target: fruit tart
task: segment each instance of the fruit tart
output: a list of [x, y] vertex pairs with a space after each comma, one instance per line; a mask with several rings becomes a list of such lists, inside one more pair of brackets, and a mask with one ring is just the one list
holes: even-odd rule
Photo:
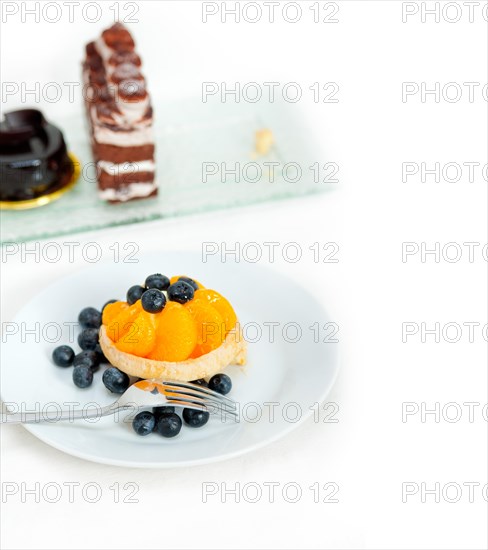
[[164, 378], [177, 381], [191, 381], [213, 376], [232, 364], [244, 365], [246, 361], [246, 343], [242, 335], [235, 312], [228, 300], [214, 290], [208, 289], [195, 280], [185, 276], [167, 277], [159, 273], [148, 277], [143, 286], [138, 285], [131, 287], [127, 293], [127, 300], [108, 303], [103, 309], [99, 340], [103, 353], [112, 365], [129, 375], [141, 378]]

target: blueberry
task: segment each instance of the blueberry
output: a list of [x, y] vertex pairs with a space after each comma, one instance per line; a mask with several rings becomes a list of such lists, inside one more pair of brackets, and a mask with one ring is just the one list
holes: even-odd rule
[[66, 345], [62, 345], [54, 349], [52, 355], [53, 362], [58, 366], [63, 367], [68, 367], [72, 365], [75, 354], [72, 348]]
[[103, 305], [103, 307], [101, 308], [101, 312], [103, 315], [103, 312], [106, 306], [113, 303], [117, 302], [119, 300], [113, 299], [108, 301]]
[[157, 431], [161, 436], [169, 438], [174, 437], [179, 434], [182, 426], [182, 421], [180, 417], [175, 413], [164, 413], [158, 418], [156, 428]]
[[230, 377], [225, 374], [217, 374], [212, 377], [209, 381], [208, 386], [209, 389], [217, 392], [223, 395], [227, 394], [231, 391], [232, 387], [232, 382]]
[[198, 290], [199, 288], [198, 284], [192, 279], [188, 277], [184, 276], [182, 276], [177, 280], [182, 281], [183, 281], [187, 283], [195, 289], [193, 290]]
[[166, 298], [164, 294], [160, 290], [154, 289], [148, 289], [143, 295], [141, 299], [142, 306], [145, 311], [151, 313], [158, 313], [163, 310], [166, 303]]
[[156, 419], [155, 432], [157, 429], [157, 423], [162, 414], [167, 414], [174, 413], [175, 411], [175, 407], [173, 406], [159, 406], [157, 407], [153, 407], [152, 411]]
[[143, 436], [150, 434], [154, 429], [156, 422], [154, 415], [148, 411], [142, 411], [136, 415], [133, 421], [132, 425], [134, 430], [138, 435]]
[[99, 329], [95, 328], [84, 328], [78, 336], [78, 343], [80, 347], [84, 350], [94, 350], [98, 344], [99, 340]]
[[167, 290], [170, 285], [170, 279], [162, 274], [154, 274], [150, 275], [146, 278], [145, 285], [146, 289]]
[[73, 368], [73, 381], [76, 386], [80, 388], [84, 388], [88, 387], [92, 384], [93, 380], [93, 373], [92, 369], [86, 366], [80, 365]]
[[100, 360], [97, 354], [94, 350], [85, 350], [77, 354], [74, 358], [73, 363], [74, 367], [81, 366], [87, 367], [94, 371], [98, 370], [100, 364]]
[[185, 422], [191, 427], [197, 428], [201, 427], [207, 423], [209, 418], [209, 412], [185, 408], [183, 411], [183, 418]]
[[145, 290], [142, 286], [138, 285], [133, 285], [127, 292], [127, 302], [129, 305], [133, 305], [137, 300], [141, 299], [142, 296], [145, 291]]
[[194, 295], [194, 288], [188, 283], [184, 281], [179, 280], [173, 284], [169, 287], [167, 292], [169, 300], [178, 302], [183, 304], [193, 299]]
[[199, 379], [191, 382], [191, 383], [199, 385], [204, 387], [208, 387], [208, 383], [203, 379]]
[[157, 407], [153, 407], [152, 412], [153, 410], [153, 414], [157, 416], [166, 413], [174, 413], [175, 411], [175, 407], [173, 406], [159, 406]]
[[166, 414], [170, 414], [175, 412], [175, 407], [172, 407], [168, 405], [164, 405], [160, 407], [153, 407], [153, 413], [156, 418], [156, 424], [154, 427], [154, 431], [157, 431], [158, 425], [158, 421], [161, 415]]
[[109, 361], [104, 354], [100, 344], [97, 344], [94, 351], [95, 351], [99, 360], [99, 363], [109, 363]]
[[125, 373], [114, 367], [109, 367], [111, 368], [107, 368], [103, 374], [102, 380], [107, 389], [113, 393], [120, 394], [124, 393], [130, 385], [130, 381], [129, 376]]
[[101, 325], [101, 313], [93, 307], [87, 307], [81, 311], [78, 317], [78, 320], [82, 328], [99, 328]]

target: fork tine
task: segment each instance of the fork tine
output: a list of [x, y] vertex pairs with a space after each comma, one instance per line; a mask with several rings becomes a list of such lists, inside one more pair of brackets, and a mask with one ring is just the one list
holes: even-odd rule
[[174, 384], [168, 384], [164, 386], [164, 390], [170, 391], [174, 393], [185, 395], [189, 395], [205, 399], [211, 400], [230, 406], [234, 407], [238, 404], [236, 402], [229, 399], [223, 399], [223, 396], [215, 392], [215, 394], [206, 393], [192, 388], [185, 388], [173, 385]]
[[202, 397], [198, 395], [190, 393], [185, 392], [171, 391], [172, 392], [164, 391], [166, 399], [171, 400], [178, 399], [182, 401], [200, 403], [209, 407], [209, 408], [216, 409], [232, 414], [236, 414], [239, 412], [234, 405], [230, 405], [225, 401], [219, 401], [208, 396]]
[[197, 410], [203, 411], [204, 412], [208, 412], [208, 410], [206, 406], [191, 402], [176, 400], [171, 399], [167, 401], [174, 405], [180, 406], [184, 408], [191, 408]]
[[231, 416], [234, 420], [238, 419], [238, 414], [236, 411], [224, 408], [224, 407], [217, 405], [212, 406], [212, 404], [198, 398], [185, 398], [173, 399], [167, 396], [168, 403], [182, 406], [187, 408], [191, 408], [194, 406], [199, 410], [203, 410], [215, 414], [219, 413]]
[[227, 412], [237, 414], [237, 407], [231, 407], [225, 402], [215, 400], [207, 398], [208, 397], [203, 398], [195, 394], [188, 393], [182, 392], [175, 392], [171, 391], [169, 392], [165, 392], [165, 397], [169, 400], [179, 400], [189, 402], [193, 402], [200, 403], [206, 406], [211, 406]]
[[175, 386], [186, 389], [191, 390], [211, 396], [220, 400], [224, 400], [234, 405], [236, 402], [230, 398], [227, 397], [206, 387], [195, 384], [189, 383], [168, 381], [164, 381], [163, 384], [168, 385]]
[[209, 412], [211, 414], [216, 414], [219, 412], [223, 414], [227, 414], [232, 417], [235, 422], [239, 422], [239, 416], [231, 411], [223, 411], [222, 409], [216, 410], [209, 410], [207, 406], [202, 404], [197, 404], [196, 402], [188, 400], [189, 401], [184, 401], [169, 399], [168, 402], [174, 405], [180, 406], [184, 408], [188, 408], [205, 412]]

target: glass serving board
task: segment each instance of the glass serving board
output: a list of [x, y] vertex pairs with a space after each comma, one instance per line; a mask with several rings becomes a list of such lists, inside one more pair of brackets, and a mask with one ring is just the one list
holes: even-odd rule
[[[266, 201], [293, 197], [330, 190], [332, 184], [323, 182], [323, 173], [319, 179], [312, 165], [324, 164], [318, 145], [300, 117], [297, 106], [273, 103], [260, 108], [252, 104], [205, 104], [198, 98], [159, 103], [155, 111], [156, 165], [159, 192], [157, 197], [117, 204], [109, 204], [100, 200], [98, 196], [86, 122], [81, 115], [59, 121], [71, 152], [81, 161], [81, 175], [75, 186], [56, 201], [35, 209], [18, 211], [4, 210], [0, 212], [0, 235], [2, 244], [61, 236], [78, 232], [251, 204]], [[275, 144], [265, 156], [257, 156], [255, 152], [255, 132], [267, 128], [273, 132]], [[237, 168], [239, 180], [230, 172]]]

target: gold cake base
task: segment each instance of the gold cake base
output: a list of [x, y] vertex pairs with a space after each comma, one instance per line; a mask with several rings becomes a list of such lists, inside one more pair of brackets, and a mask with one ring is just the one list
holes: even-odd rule
[[31, 209], [43, 206], [56, 200], [73, 187], [76, 183], [80, 175], [81, 169], [80, 161], [77, 158], [73, 153], [69, 152], [68, 155], [73, 166], [73, 174], [68, 183], [64, 187], [53, 192], [33, 199], [14, 201], [0, 201], [0, 210], [22, 210]]

